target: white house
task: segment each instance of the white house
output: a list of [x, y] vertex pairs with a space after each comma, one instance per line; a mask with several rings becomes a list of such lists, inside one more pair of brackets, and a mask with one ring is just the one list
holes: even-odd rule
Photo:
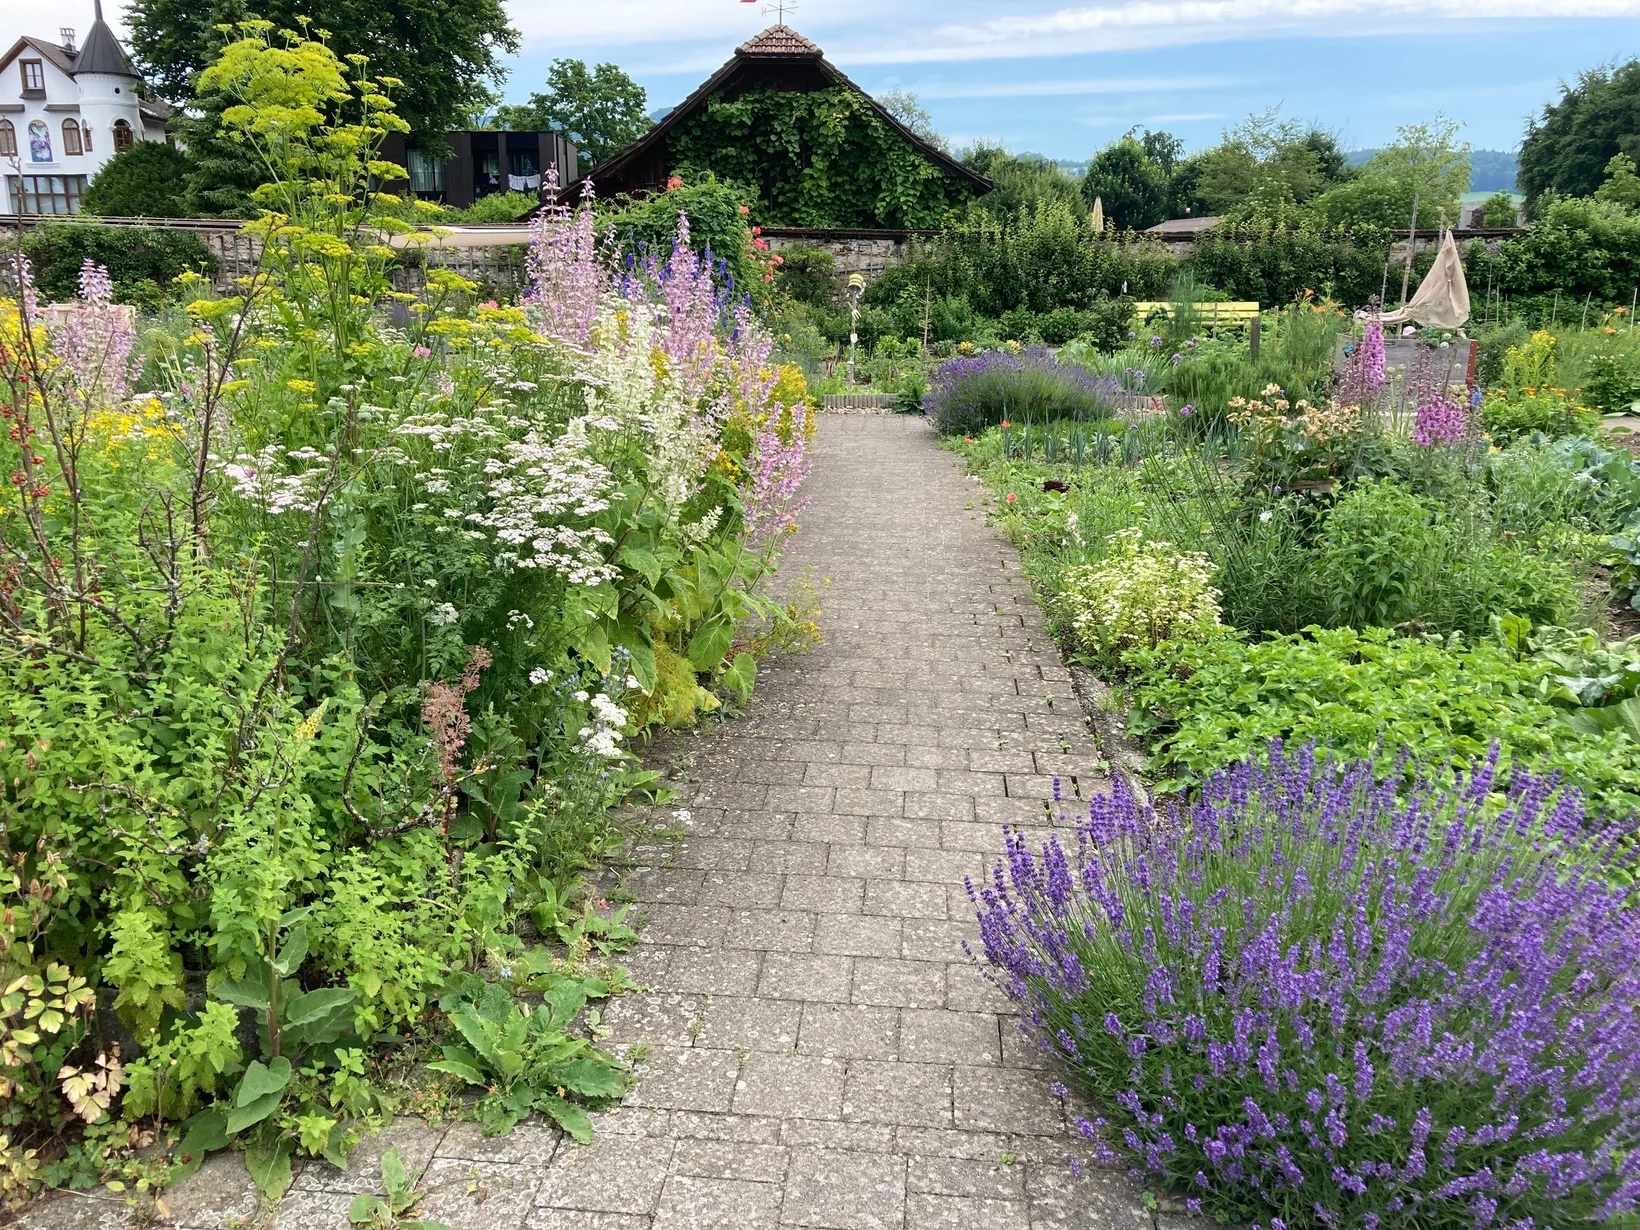
[[140, 140], [165, 141], [171, 109], [165, 103], [139, 98], [141, 78], [105, 21], [100, 0], [95, 0], [95, 19], [83, 44], [76, 47], [74, 30], [63, 28], [57, 43], [29, 36], [20, 37], [0, 59], [0, 168], [5, 173], [0, 212], [35, 214], [77, 214], [87, 183], [113, 155]]

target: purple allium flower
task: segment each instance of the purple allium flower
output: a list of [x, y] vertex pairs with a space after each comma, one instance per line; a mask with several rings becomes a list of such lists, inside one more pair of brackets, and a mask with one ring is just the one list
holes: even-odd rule
[[1194, 412], [1194, 406], [1191, 404], [1186, 404], [1180, 408], [1179, 413], [1181, 417], [1187, 417]]
[[1242, 1220], [1260, 1208], [1294, 1226], [1396, 1225], [1414, 1207], [1422, 1224], [1470, 1228], [1595, 1224], [1640, 1207], [1640, 919], [1627, 890], [1640, 863], [1633, 820], [1607, 826], [1586, 820], [1581, 798], [1552, 775], [1497, 780], [1497, 753], [1466, 772], [1376, 779], [1370, 762], [1338, 763], [1276, 742], [1267, 759], [1221, 769], [1194, 800], [1159, 815], [1121, 783], [1090, 802], [1071, 856], [1053, 839], [1035, 853], [1019, 832], [1006, 833], [1007, 859], [974, 897], [989, 976], [1019, 1005], [1027, 1029], [1119, 1113], [1106, 1140], [1138, 1172], [1191, 1191], [1204, 1210]]

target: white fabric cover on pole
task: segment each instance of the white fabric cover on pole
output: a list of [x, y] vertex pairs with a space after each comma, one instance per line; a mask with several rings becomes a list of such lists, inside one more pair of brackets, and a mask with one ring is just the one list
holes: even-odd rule
[[1451, 231], [1446, 230], [1434, 263], [1411, 299], [1403, 308], [1382, 314], [1381, 320], [1384, 325], [1399, 325], [1409, 321], [1435, 328], [1454, 329], [1461, 327], [1470, 317], [1470, 299], [1461, 259]]

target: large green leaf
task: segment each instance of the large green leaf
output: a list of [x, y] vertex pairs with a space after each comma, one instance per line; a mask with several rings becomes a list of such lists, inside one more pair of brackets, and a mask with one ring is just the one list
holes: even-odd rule
[[247, 1067], [235, 1094], [234, 1103], [236, 1107], [243, 1107], [269, 1094], [281, 1092], [288, 1084], [292, 1075], [292, 1066], [287, 1058], [281, 1056], [275, 1058], [265, 1065], [259, 1061], [252, 1061]]
[[584, 1108], [555, 1095], [546, 1095], [537, 1100], [536, 1106], [554, 1119], [562, 1128], [581, 1144], [590, 1144], [593, 1136], [592, 1124]]
[[278, 1200], [290, 1185], [292, 1177], [291, 1162], [294, 1145], [292, 1140], [280, 1137], [271, 1143], [257, 1142], [248, 1147], [245, 1155], [246, 1167], [257, 1186], [270, 1200]]
[[591, 1098], [615, 1098], [625, 1093], [627, 1086], [627, 1076], [625, 1072], [593, 1057], [583, 1057], [553, 1066], [549, 1071], [549, 1079], [574, 1093]]
[[427, 1064], [430, 1069], [456, 1076], [472, 1085], [484, 1086], [489, 1082], [481, 1070], [479, 1060], [470, 1052], [460, 1047], [447, 1044], [442, 1048], [444, 1059]]
[[756, 680], [756, 663], [752, 655], [743, 652], [736, 655], [731, 665], [724, 675], [724, 683], [744, 701], [751, 695]]
[[305, 926], [297, 925], [285, 934], [278, 958], [273, 964], [275, 974], [281, 978], [293, 975], [307, 955], [309, 946], [308, 937]]
[[687, 656], [692, 665], [700, 672], [709, 672], [714, 670], [722, 660], [733, 640], [733, 625], [726, 621], [714, 620], [700, 629], [690, 641], [687, 651]]
[[213, 996], [228, 1003], [265, 1012], [269, 1006], [269, 986], [267, 973], [264, 968], [237, 982], [220, 982], [210, 989]]
[[231, 1134], [237, 1134], [266, 1119], [276, 1111], [284, 1096], [282, 1091], [266, 1094], [244, 1105], [237, 1106], [229, 1112], [226, 1123], [227, 1131]]
[[287, 1040], [294, 1046], [306, 1046], [335, 1040], [350, 1026], [356, 994], [351, 988], [321, 988], [293, 999], [282, 1014]]

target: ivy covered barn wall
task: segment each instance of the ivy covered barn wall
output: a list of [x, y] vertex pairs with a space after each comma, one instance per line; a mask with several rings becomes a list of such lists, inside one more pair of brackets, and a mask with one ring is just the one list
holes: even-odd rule
[[773, 226], [916, 229], [937, 227], [974, 195], [970, 183], [945, 173], [884, 121], [870, 101], [855, 90], [838, 86], [807, 94], [762, 87], [731, 100], [716, 96], [675, 130], [669, 142], [675, 169], [686, 176], [697, 168], [743, 184], [757, 192], [756, 221]]
[[[968, 201], [992, 188], [988, 180], [905, 127], [829, 62], [818, 47], [789, 27], [777, 24], [737, 48], [733, 58], [638, 141], [600, 165], [592, 175], [598, 196], [647, 195], [663, 189], [675, 174], [688, 183], [709, 174], [743, 189], [752, 202], [752, 221], [757, 225], [841, 229], [919, 229], [939, 227]], [[584, 180], [571, 193], [584, 190]]]

